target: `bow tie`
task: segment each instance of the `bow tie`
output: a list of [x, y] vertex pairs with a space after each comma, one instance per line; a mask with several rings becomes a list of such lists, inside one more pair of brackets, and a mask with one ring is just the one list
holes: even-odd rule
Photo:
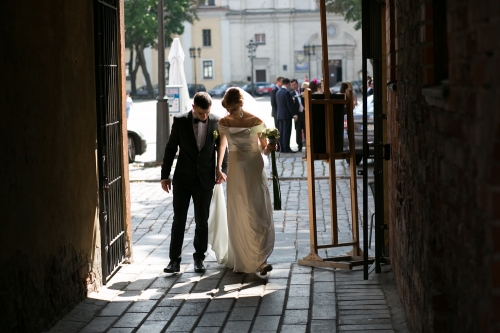
[[207, 120], [205, 120], [203, 121], [197, 118], [194, 118], [194, 124], [198, 124], [199, 122], [206, 123]]

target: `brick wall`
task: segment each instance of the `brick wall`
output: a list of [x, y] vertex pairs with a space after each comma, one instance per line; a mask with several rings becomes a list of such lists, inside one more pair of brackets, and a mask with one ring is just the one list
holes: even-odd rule
[[500, 1], [446, 1], [447, 31], [443, 31], [448, 42], [448, 62], [449, 94], [439, 98], [439, 88], [432, 94], [423, 89], [439, 84], [435, 73], [442, 72], [436, 65], [436, 24], [433, 20], [437, 14], [432, 1], [416, 0], [386, 0], [388, 81], [397, 80], [397, 93], [388, 92], [388, 132], [392, 150], [392, 158], [389, 162], [389, 196], [391, 256], [397, 284], [410, 329], [414, 332], [491, 332], [500, 330], [500, 114], [496, 99], [500, 92], [498, 81], [500, 62]]

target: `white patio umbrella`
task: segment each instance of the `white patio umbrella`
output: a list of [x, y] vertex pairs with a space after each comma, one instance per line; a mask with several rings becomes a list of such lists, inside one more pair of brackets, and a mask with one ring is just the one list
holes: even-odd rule
[[180, 42], [179, 38], [174, 38], [173, 42], [172, 42], [170, 51], [168, 56], [168, 60], [170, 64], [169, 73], [169, 85], [181, 85], [181, 98], [183, 106], [183, 110], [180, 111], [183, 113], [190, 111], [191, 109], [189, 94], [184, 69], [184, 61], [185, 55]]

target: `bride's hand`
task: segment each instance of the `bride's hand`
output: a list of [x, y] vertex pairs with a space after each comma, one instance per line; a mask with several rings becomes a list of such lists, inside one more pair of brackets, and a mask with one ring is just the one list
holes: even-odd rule
[[216, 173], [216, 184], [220, 184], [226, 181], [227, 178], [226, 174], [219, 170], [217, 170]]
[[275, 143], [269, 143], [266, 148], [270, 151], [274, 150], [275, 152], [277, 149], [277, 144]]

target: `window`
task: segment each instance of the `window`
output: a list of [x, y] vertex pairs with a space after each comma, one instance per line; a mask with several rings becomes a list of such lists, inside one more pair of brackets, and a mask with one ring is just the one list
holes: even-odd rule
[[265, 44], [266, 42], [265, 38], [265, 34], [255, 34], [255, 42], [258, 44]]
[[205, 29], [202, 31], [203, 35], [203, 46], [211, 46], [211, 30], [209, 29]]
[[213, 79], [213, 61], [209, 60], [205, 61], [203, 61], [203, 78], [206, 79]]
[[201, 1], [200, 6], [215, 6], [215, 0], [207, 0], [202, 2]]

